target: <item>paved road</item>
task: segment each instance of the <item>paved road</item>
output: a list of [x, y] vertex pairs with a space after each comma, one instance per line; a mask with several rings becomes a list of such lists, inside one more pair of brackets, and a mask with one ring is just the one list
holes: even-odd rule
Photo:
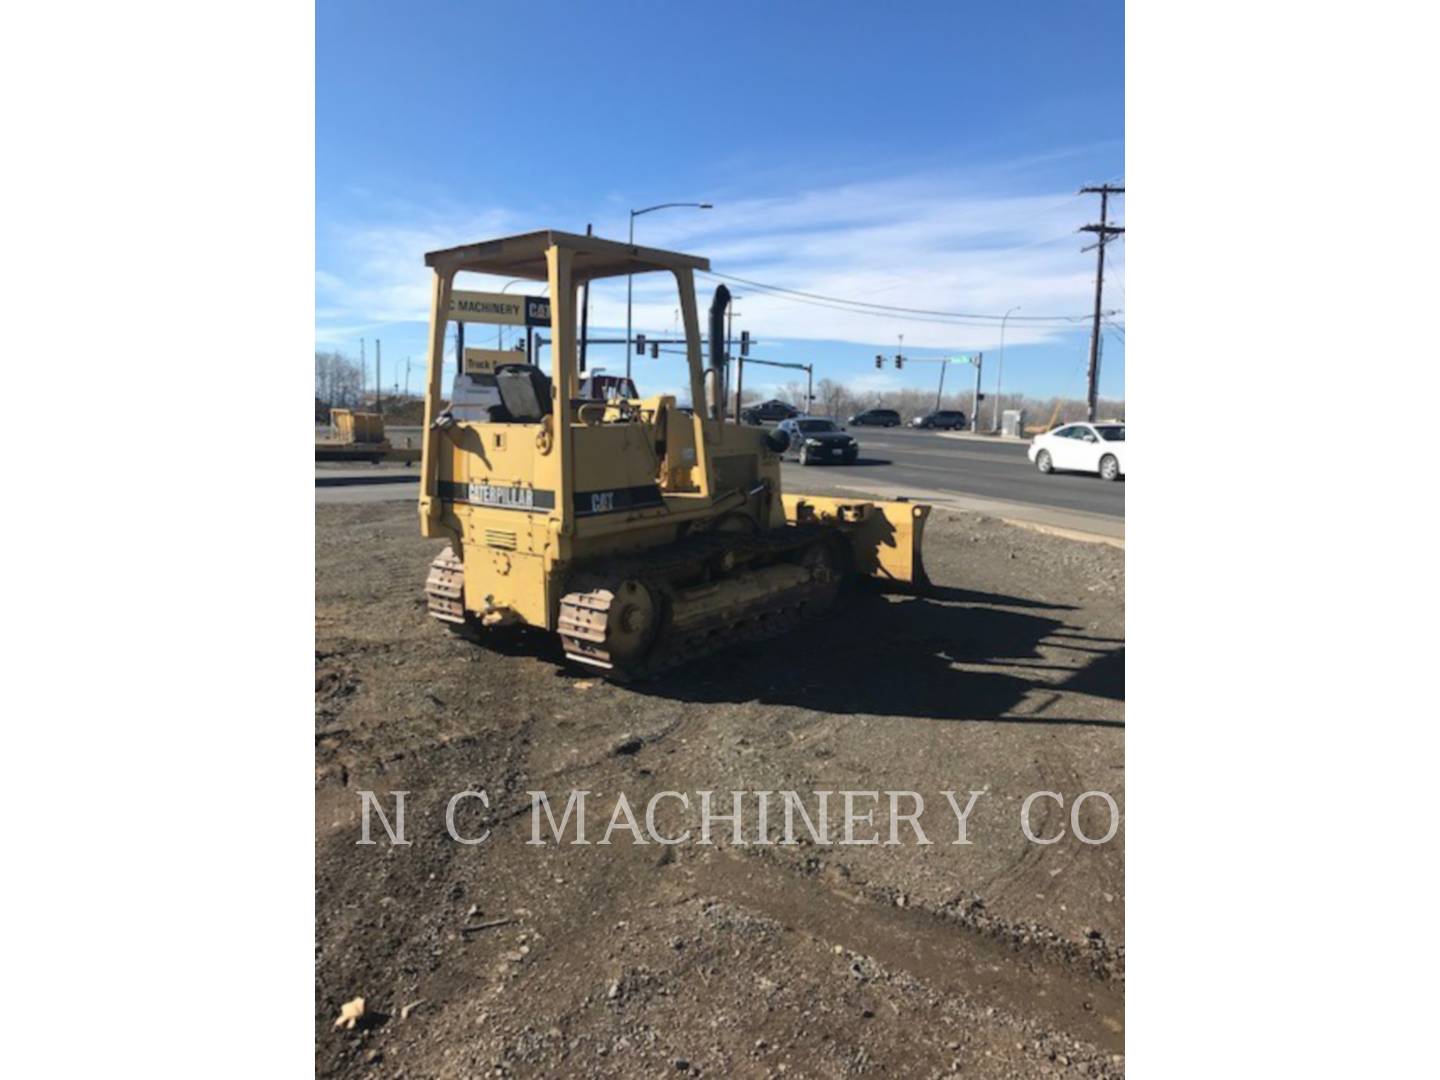
[[[919, 499], [1057, 527], [1124, 537], [1124, 485], [1081, 474], [1040, 474], [1028, 460], [1026, 444], [960, 437], [925, 430], [852, 428], [862, 448], [857, 464], [801, 467], [790, 459], [782, 465], [785, 491], [846, 495], [867, 493], [879, 496], [911, 495]], [[317, 500], [328, 502], [384, 501], [415, 498], [414, 482], [418, 469], [399, 466], [332, 466], [317, 466]]]
[[1027, 458], [1028, 443], [958, 437], [942, 433], [901, 428], [886, 429], [850, 428], [861, 447], [861, 458], [854, 466], [826, 465], [803, 468], [787, 459], [782, 472], [787, 486], [804, 487], [817, 491], [855, 487], [877, 482], [896, 489], [909, 485], [929, 491], [1099, 515], [1124, 520], [1124, 484], [1081, 474], [1040, 474]]

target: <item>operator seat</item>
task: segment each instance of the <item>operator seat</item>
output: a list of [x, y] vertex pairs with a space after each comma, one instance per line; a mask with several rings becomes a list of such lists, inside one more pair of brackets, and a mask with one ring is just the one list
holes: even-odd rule
[[551, 381], [538, 366], [518, 363], [498, 366], [495, 376], [506, 420], [517, 423], [538, 423], [552, 412]]

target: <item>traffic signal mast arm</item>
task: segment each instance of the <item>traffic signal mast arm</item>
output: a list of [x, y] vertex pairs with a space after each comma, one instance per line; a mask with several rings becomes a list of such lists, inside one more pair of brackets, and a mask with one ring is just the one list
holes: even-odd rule
[[[935, 407], [937, 413], [941, 408], [946, 367], [953, 363], [970, 363], [976, 367], [976, 382], [972, 409], [971, 424], [972, 430], [977, 430], [979, 403], [985, 398], [980, 389], [983, 360], [983, 353], [979, 352], [972, 354], [962, 354], [954, 356], [928, 357], [906, 357], [898, 353], [894, 358], [896, 369], [901, 371], [906, 361], [917, 362], [936, 362], [940, 364], [940, 374]], [[883, 368], [885, 357], [877, 354], [875, 358], [877, 368]]]
[[813, 400], [813, 364], [806, 364], [791, 362], [776, 362], [743, 355], [736, 358], [737, 368], [735, 406], [735, 421], [740, 423], [741, 413], [741, 398], [743, 386], [743, 372], [745, 364], [759, 364], [772, 367], [802, 370], [807, 373], [807, 398], [803, 412], [808, 413]]

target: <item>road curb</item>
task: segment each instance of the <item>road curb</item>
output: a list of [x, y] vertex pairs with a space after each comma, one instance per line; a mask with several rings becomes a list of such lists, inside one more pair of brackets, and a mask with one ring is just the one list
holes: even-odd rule
[[1125, 537], [1116, 537], [1092, 532], [1044, 524], [1037, 522], [1005, 517], [998, 518], [1006, 524], [1043, 534], [1083, 542], [1105, 544], [1123, 550], [1125, 549]]
[[333, 487], [374, 485], [418, 482], [418, 472], [398, 475], [352, 476], [336, 476], [330, 477], [317, 475], [315, 479], [315, 487]]

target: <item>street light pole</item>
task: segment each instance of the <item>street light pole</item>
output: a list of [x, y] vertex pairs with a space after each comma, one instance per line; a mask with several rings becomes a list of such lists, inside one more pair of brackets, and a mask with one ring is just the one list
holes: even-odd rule
[[[631, 378], [632, 303], [633, 299], [633, 274], [627, 274], [627, 318], [624, 350], [625, 350], [626, 377]], [[633, 249], [634, 233], [634, 224], [637, 211], [630, 209], [628, 245]]]
[[1001, 392], [1003, 377], [1003, 363], [1005, 351], [1005, 327], [1009, 314], [1016, 310], [1020, 310], [1021, 306], [1017, 305], [1006, 311], [1002, 318], [1000, 344], [1000, 352], [997, 376], [996, 400], [993, 412], [993, 423], [996, 431], [1000, 432], [1000, 414]]
[[[712, 209], [714, 204], [706, 203], [670, 202], [636, 210], [630, 209], [628, 243], [630, 247], [634, 248], [634, 228], [635, 218], [644, 214], [671, 207], [692, 207], [702, 209]], [[633, 274], [627, 274], [627, 319], [625, 344], [626, 360], [626, 378], [631, 376], [632, 317], [633, 299]]]

